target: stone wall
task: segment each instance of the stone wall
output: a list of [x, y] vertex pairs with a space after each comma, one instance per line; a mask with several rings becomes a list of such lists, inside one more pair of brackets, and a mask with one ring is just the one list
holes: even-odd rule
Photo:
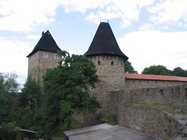
[[94, 96], [96, 97], [97, 101], [99, 101], [99, 102], [101, 106], [100, 112], [101, 111], [107, 113], [111, 112], [108, 110], [110, 110], [109, 105], [111, 100], [110, 99], [110, 91], [106, 88], [111, 86], [107, 83], [103, 81], [100, 81], [96, 86], [96, 88], [92, 89], [91, 88], [89, 93]]
[[139, 102], [155, 104], [169, 104], [173, 105], [182, 110], [185, 112], [187, 112], [187, 85], [182, 85], [178, 86], [166, 87], [155, 88], [151, 88], [135, 89], [130, 91], [131, 101], [134, 102]]
[[[172, 115], [175, 115], [172, 113], [182, 113], [187, 112], [187, 84], [183, 85], [165, 87], [149, 88], [139, 88], [131, 90], [117, 91], [113, 91], [109, 92], [110, 99], [110, 103], [108, 104], [109, 112], [113, 117], [114, 114], [118, 121], [119, 125], [125, 126], [145, 133], [149, 135], [158, 135], [165, 139], [169, 139], [175, 136], [179, 133], [179, 129], [180, 125], [177, 123]], [[158, 107], [155, 106], [158, 105]]]
[[130, 89], [128, 90], [134, 89], [149, 88], [165, 87], [171, 86], [175, 86], [187, 83], [185, 82], [181, 82], [171, 81], [167, 81], [151, 80], [144, 80], [128, 79], [124, 79], [126, 80], [124, 85], [125, 89]]
[[28, 62], [28, 75], [32, 77], [34, 79], [41, 82], [42, 80], [43, 75], [45, 74], [48, 69], [57, 67], [60, 60], [61, 60], [61, 56], [56, 53], [52, 52], [43, 51], [39, 51], [37, 52], [31, 56], [29, 57]]
[[155, 136], [159, 136], [165, 140], [170, 140], [178, 134], [180, 130], [180, 127], [178, 123], [171, 117], [165, 113], [155, 109], [145, 109], [134, 107], [126, 106], [128, 107], [125, 107], [121, 108], [119, 118], [119, 125], [120, 125], [140, 131], [146, 134], [146, 135]]

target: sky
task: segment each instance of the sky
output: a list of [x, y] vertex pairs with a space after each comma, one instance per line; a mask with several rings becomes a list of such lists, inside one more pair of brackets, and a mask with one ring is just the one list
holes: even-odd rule
[[129, 60], [134, 68], [140, 73], [141, 73], [144, 68], [153, 65], [163, 65], [172, 70], [176, 67], [180, 67], [187, 70], [187, 0], [0, 0], [0, 72], [5, 72], [16, 73], [18, 76], [18, 82], [23, 84], [26, 80], [27, 76], [28, 62], [27, 56], [33, 49], [41, 37], [43, 31], [49, 30], [58, 45], [62, 50], [66, 50], [72, 54], [84, 54], [88, 49], [100, 22], [109, 22], [114, 34], [121, 49], [129, 58]]

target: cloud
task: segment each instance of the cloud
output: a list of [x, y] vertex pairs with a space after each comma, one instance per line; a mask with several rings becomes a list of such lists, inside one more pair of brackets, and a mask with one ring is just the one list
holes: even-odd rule
[[37, 41], [41, 38], [41, 35], [36, 35], [38, 34], [34, 35], [30, 35], [26, 38]]
[[174, 22], [178, 26], [183, 26], [187, 27], [187, 1], [185, 0], [125, 0], [65, 0], [0, 0], [0, 30], [8, 31], [27, 32], [31, 31], [39, 25], [47, 25], [55, 21], [56, 11], [58, 7], [62, 7], [66, 13], [74, 12], [78, 12], [83, 14], [87, 20], [97, 23], [104, 20], [121, 19], [121, 27], [127, 27], [140, 20], [140, 15], [143, 9], [148, 13], [148, 19], [151, 24], [158, 24]]
[[170, 69], [172, 69], [178, 66], [182, 67], [183, 69], [187, 69], [187, 65], [186, 64], [187, 60], [186, 53], [187, 55], [186, 40], [187, 32], [163, 32], [152, 30], [148, 30], [144, 31], [139, 31], [126, 34], [124, 37], [118, 39], [118, 42], [123, 52], [130, 58], [129, 61], [131, 61], [135, 69], [140, 73], [146, 67], [153, 65], [163, 65]]
[[[162, 28], [165, 29], [172, 23], [172, 25], [182, 27], [187, 27], [187, 1], [185, 0], [131, 0], [82, 0], [76, 1], [78, 0], [62, 0], [61, 3], [66, 12], [70, 13], [71, 12], [80, 12], [84, 14], [85, 14], [87, 20], [97, 23], [104, 20], [119, 19], [121, 20], [121, 26], [123, 27], [127, 27], [140, 20], [140, 15], [143, 10], [147, 12], [147, 18], [144, 22], [148, 21], [153, 25], [155, 24], [159, 26], [161, 25], [165, 27]], [[149, 26], [153, 28], [155, 26]], [[167, 24], [168, 25], [163, 25], [163, 24]]]
[[112, 0], [78, 0], [80, 1], [74, 0], [61, 0], [60, 4], [61, 2], [61, 4], [64, 8], [65, 12], [69, 13], [70, 12], [79, 12], [84, 13], [88, 10], [91, 9], [95, 9], [104, 7]]
[[22, 78], [24, 77], [17, 79], [20, 81], [18, 82], [24, 83], [25, 79], [26, 79], [27, 71], [27, 60], [25, 55], [29, 53], [34, 48], [30, 47], [30, 42], [26, 42], [15, 40], [9, 39], [4, 37], [0, 37], [0, 44], [1, 48], [0, 55], [0, 72], [13, 72], [19, 75], [23, 75], [26, 77]]
[[56, 14], [56, 9], [59, 5], [59, 0], [1, 0], [0, 3], [0, 30], [9, 31], [15, 31], [20, 32], [24, 31], [25, 32], [32, 31], [35, 26], [40, 25], [46, 25], [54, 21], [54, 18], [53, 18]]
[[186, 24], [187, 22], [187, 1], [185, 0], [162, 0], [151, 7], [147, 10], [152, 14], [151, 19], [151, 21], [161, 23], [165, 23], [174, 22], [177, 24], [175, 25], [182, 24]]
[[[101, 20], [108, 20], [112, 19], [117, 18], [121, 19], [123, 24], [122, 25], [126, 27], [127, 26], [131, 24], [134, 21], [138, 20], [140, 11], [143, 7], [147, 7], [153, 4], [155, 0], [125, 0], [127, 1], [121, 0], [88, 0], [79, 0], [81, 1], [73, 0], [64, 0], [60, 2], [64, 8], [66, 12], [79, 12], [86, 13], [87, 17], [85, 18], [90, 21], [98, 23]], [[93, 10], [94, 11], [89, 11], [89, 10]]]

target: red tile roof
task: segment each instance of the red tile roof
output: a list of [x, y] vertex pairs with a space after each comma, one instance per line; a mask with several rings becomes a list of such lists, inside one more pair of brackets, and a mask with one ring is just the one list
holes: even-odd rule
[[174, 81], [187, 82], [187, 77], [170, 76], [161, 75], [157, 75], [143, 74], [139, 74], [125, 73], [125, 78], [128, 79], [144, 80], [148, 80], [161, 81]]

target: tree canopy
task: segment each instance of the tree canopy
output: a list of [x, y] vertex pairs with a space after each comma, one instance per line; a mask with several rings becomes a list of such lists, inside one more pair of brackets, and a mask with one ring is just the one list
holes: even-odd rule
[[148, 67], [144, 68], [144, 71], [143, 69], [142, 74], [147, 74], [162, 75], [171, 75], [171, 71], [166, 68], [165, 66], [159, 65], [155, 65]]
[[144, 68], [144, 71], [143, 69], [142, 74], [147, 74], [162, 75], [177, 76], [187, 77], [187, 70], [183, 70], [182, 68], [178, 67], [177, 67], [172, 70], [167, 69], [165, 66], [159, 65], [155, 65], [148, 67]]
[[24, 86], [21, 93], [20, 92], [19, 102], [19, 106], [23, 107], [27, 107], [31, 108], [38, 107], [41, 103], [41, 87], [40, 87], [38, 82], [33, 79], [30, 78], [32, 77], [28, 77], [28, 78], [25, 84], [24, 85]]
[[137, 73], [137, 72], [131, 64], [131, 61], [130, 63], [127, 59], [127, 61], [125, 61], [124, 65], [125, 63], [125, 72], [132, 73]]
[[5, 139], [9, 140], [13, 139], [13, 137], [16, 133], [18, 129], [18, 128], [14, 122], [13, 122], [12, 118], [13, 112], [14, 112], [16, 108], [16, 104], [17, 94], [19, 89], [19, 85], [16, 80], [17, 77], [16, 74], [12, 73], [0, 73], [0, 139]]
[[43, 138], [49, 138], [53, 134], [62, 129], [69, 129], [71, 122], [73, 113], [81, 111], [89, 111], [94, 112], [100, 106], [95, 97], [89, 95], [88, 92], [90, 88], [95, 86], [95, 84], [98, 80], [95, 67], [91, 60], [81, 55], [74, 55], [70, 56], [68, 52], [64, 51], [60, 53], [62, 53], [62, 60], [57, 68], [52, 69], [48, 70], [48, 71], [44, 77], [43, 86], [40, 88], [39, 83], [29, 77], [21, 90], [19, 90], [19, 85], [16, 80], [16, 74], [8, 74], [0, 73], [0, 139], [12, 139], [20, 128], [23, 128], [32, 130], [37, 131], [39, 136]]
[[187, 70], [183, 70], [183, 69], [179, 67], [175, 67], [177, 68], [174, 68], [173, 72], [172, 70], [172, 75], [176, 76], [180, 76], [187, 77]]
[[50, 69], [46, 74], [44, 77], [44, 91], [46, 99], [46, 103], [48, 110], [48, 115], [55, 123], [55, 125], [59, 124], [63, 124], [64, 128], [69, 126], [71, 122], [71, 118], [72, 114], [78, 111], [94, 111], [99, 107], [99, 103], [96, 101], [95, 97], [91, 96], [88, 94], [88, 90], [90, 87], [94, 87], [96, 82], [98, 81], [98, 78], [96, 74], [96, 70], [94, 64], [89, 59], [84, 56], [80, 55], [74, 55], [70, 56], [68, 52], [62, 52], [63, 59], [58, 67], [54, 69]]

